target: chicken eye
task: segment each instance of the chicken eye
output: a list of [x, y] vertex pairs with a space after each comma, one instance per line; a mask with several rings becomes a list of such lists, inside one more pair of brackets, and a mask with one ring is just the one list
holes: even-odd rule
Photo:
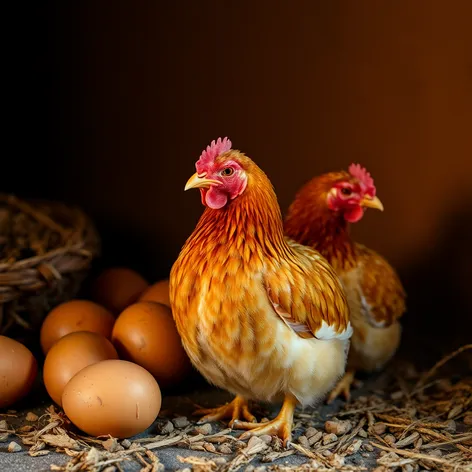
[[226, 167], [228, 168], [224, 168], [221, 173], [224, 176], [230, 176], [234, 173], [234, 169], [230, 167]]
[[341, 190], [341, 193], [344, 195], [348, 196], [352, 194], [352, 190], [351, 189], [347, 187], [343, 187]]

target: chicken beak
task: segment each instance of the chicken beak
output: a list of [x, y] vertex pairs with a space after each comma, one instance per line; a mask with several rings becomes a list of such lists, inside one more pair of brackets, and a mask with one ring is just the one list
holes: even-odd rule
[[383, 204], [377, 196], [372, 197], [368, 195], [365, 195], [361, 202], [360, 201], [361, 206], [369, 208], [376, 209], [382, 211], [384, 210]]
[[213, 185], [220, 185], [220, 182], [216, 180], [211, 179], [207, 179], [206, 180], [205, 175], [200, 176], [196, 173], [190, 177], [185, 186], [184, 191], [186, 191], [193, 188], [208, 188], [212, 186]]

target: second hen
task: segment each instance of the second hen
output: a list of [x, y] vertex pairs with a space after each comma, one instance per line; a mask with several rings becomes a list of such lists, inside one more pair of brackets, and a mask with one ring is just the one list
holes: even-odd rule
[[302, 244], [315, 248], [330, 262], [342, 280], [349, 303], [354, 332], [352, 337], [346, 373], [341, 381], [329, 396], [328, 402], [333, 401], [342, 392], [348, 400], [350, 396], [350, 388], [356, 371], [372, 372], [381, 369], [391, 358], [399, 346], [401, 335], [401, 326], [398, 320], [406, 310], [405, 292], [397, 273], [387, 261], [374, 251], [352, 240], [349, 234], [349, 224], [360, 221], [368, 207], [383, 211], [383, 206], [376, 194], [376, 189], [372, 178], [366, 170], [358, 165], [352, 164], [347, 172], [331, 172], [314, 178], [299, 190], [287, 213], [285, 221], [285, 231], [287, 235]]
[[[204, 422], [228, 418], [232, 427], [250, 430], [241, 436], [270, 434], [280, 436], [286, 445], [290, 439], [294, 409], [297, 404], [309, 405], [323, 398], [344, 374], [349, 340], [352, 333], [347, 302], [340, 281], [331, 267], [315, 250], [285, 239], [281, 213], [273, 187], [264, 172], [248, 157], [231, 147], [231, 142], [226, 139], [211, 143], [196, 162], [196, 172], [187, 183], [185, 189], [200, 188], [202, 202], [206, 208], [195, 229], [186, 242], [172, 268], [170, 278], [170, 296], [173, 313], [184, 347], [194, 365], [209, 382], [237, 395], [230, 404], [217, 408], [200, 411]], [[249, 399], [272, 402], [283, 400], [282, 410], [274, 420], [259, 425], [247, 407]]]

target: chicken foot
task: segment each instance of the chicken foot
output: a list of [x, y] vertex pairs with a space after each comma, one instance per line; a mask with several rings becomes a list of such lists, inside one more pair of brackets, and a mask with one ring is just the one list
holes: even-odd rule
[[241, 435], [239, 439], [243, 440], [255, 435], [259, 436], [264, 435], [275, 435], [282, 439], [285, 448], [293, 438], [291, 433], [293, 424], [293, 415], [298, 401], [293, 395], [289, 394], [285, 396], [284, 402], [280, 411], [276, 418], [268, 422], [261, 424], [261, 423], [234, 421], [234, 427], [238, 429], [247, 429], [247, 431]]
[[200, 424], [202, 423], [216, 421], [230, 418], [229, 427], [233, 427], [233, 424], [243, 418], [250, 422], [256, 422], [256, 417], [250, 412], [247, 400], [238, 395], [229, 403], [220, 407], [214, 408], [202, 408], [194, 412], [194, 415], [205, 415], [197, 422]]
[[328, 397], [327, 402], [329, 404], [333, 402], [336, 398], [342, 394], [347, 401], [349, 401], [351, 396], [350, 391], [351, 387], [355, 380], [354, 378], [355, 374], [355, 370], [348, 369], [344, 375], [331, 392]]

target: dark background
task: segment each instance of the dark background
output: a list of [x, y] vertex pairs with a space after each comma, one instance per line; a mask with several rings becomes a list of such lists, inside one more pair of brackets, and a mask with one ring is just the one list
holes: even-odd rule
[[472, 340], [472, 255], [471, 242], [472, 208], [472, 5], [471, 1], [334, 1], [314, 2], [119, 1], [45, 2], [18, 5], [16, 11], [4, 19], [13, 30], [6, 44], [5, 74], [9, 84], [3, 91], [14, 104], [3, 112], [7, 119], [2, 190], [26, 197], [52, 198], [80, 204], [96, 221], [104, 240], [104, 264], [128, 264], [152, 280], [164, 277], [202, 211], [199, 195], [182, 190], [202, 149], [214, 138], [227, 135], [265, 170], [275, 186], [283, 212], [302, 183], [315, 174], [347, 167], [353, 161], [361, 162], [373, 175], [386, 212], [370, 212], [353, 230], [357, 239], [384, 254], [398, 270], [409, 294], [406, 340], [426, 339], [423, 350], [438, 349]]

